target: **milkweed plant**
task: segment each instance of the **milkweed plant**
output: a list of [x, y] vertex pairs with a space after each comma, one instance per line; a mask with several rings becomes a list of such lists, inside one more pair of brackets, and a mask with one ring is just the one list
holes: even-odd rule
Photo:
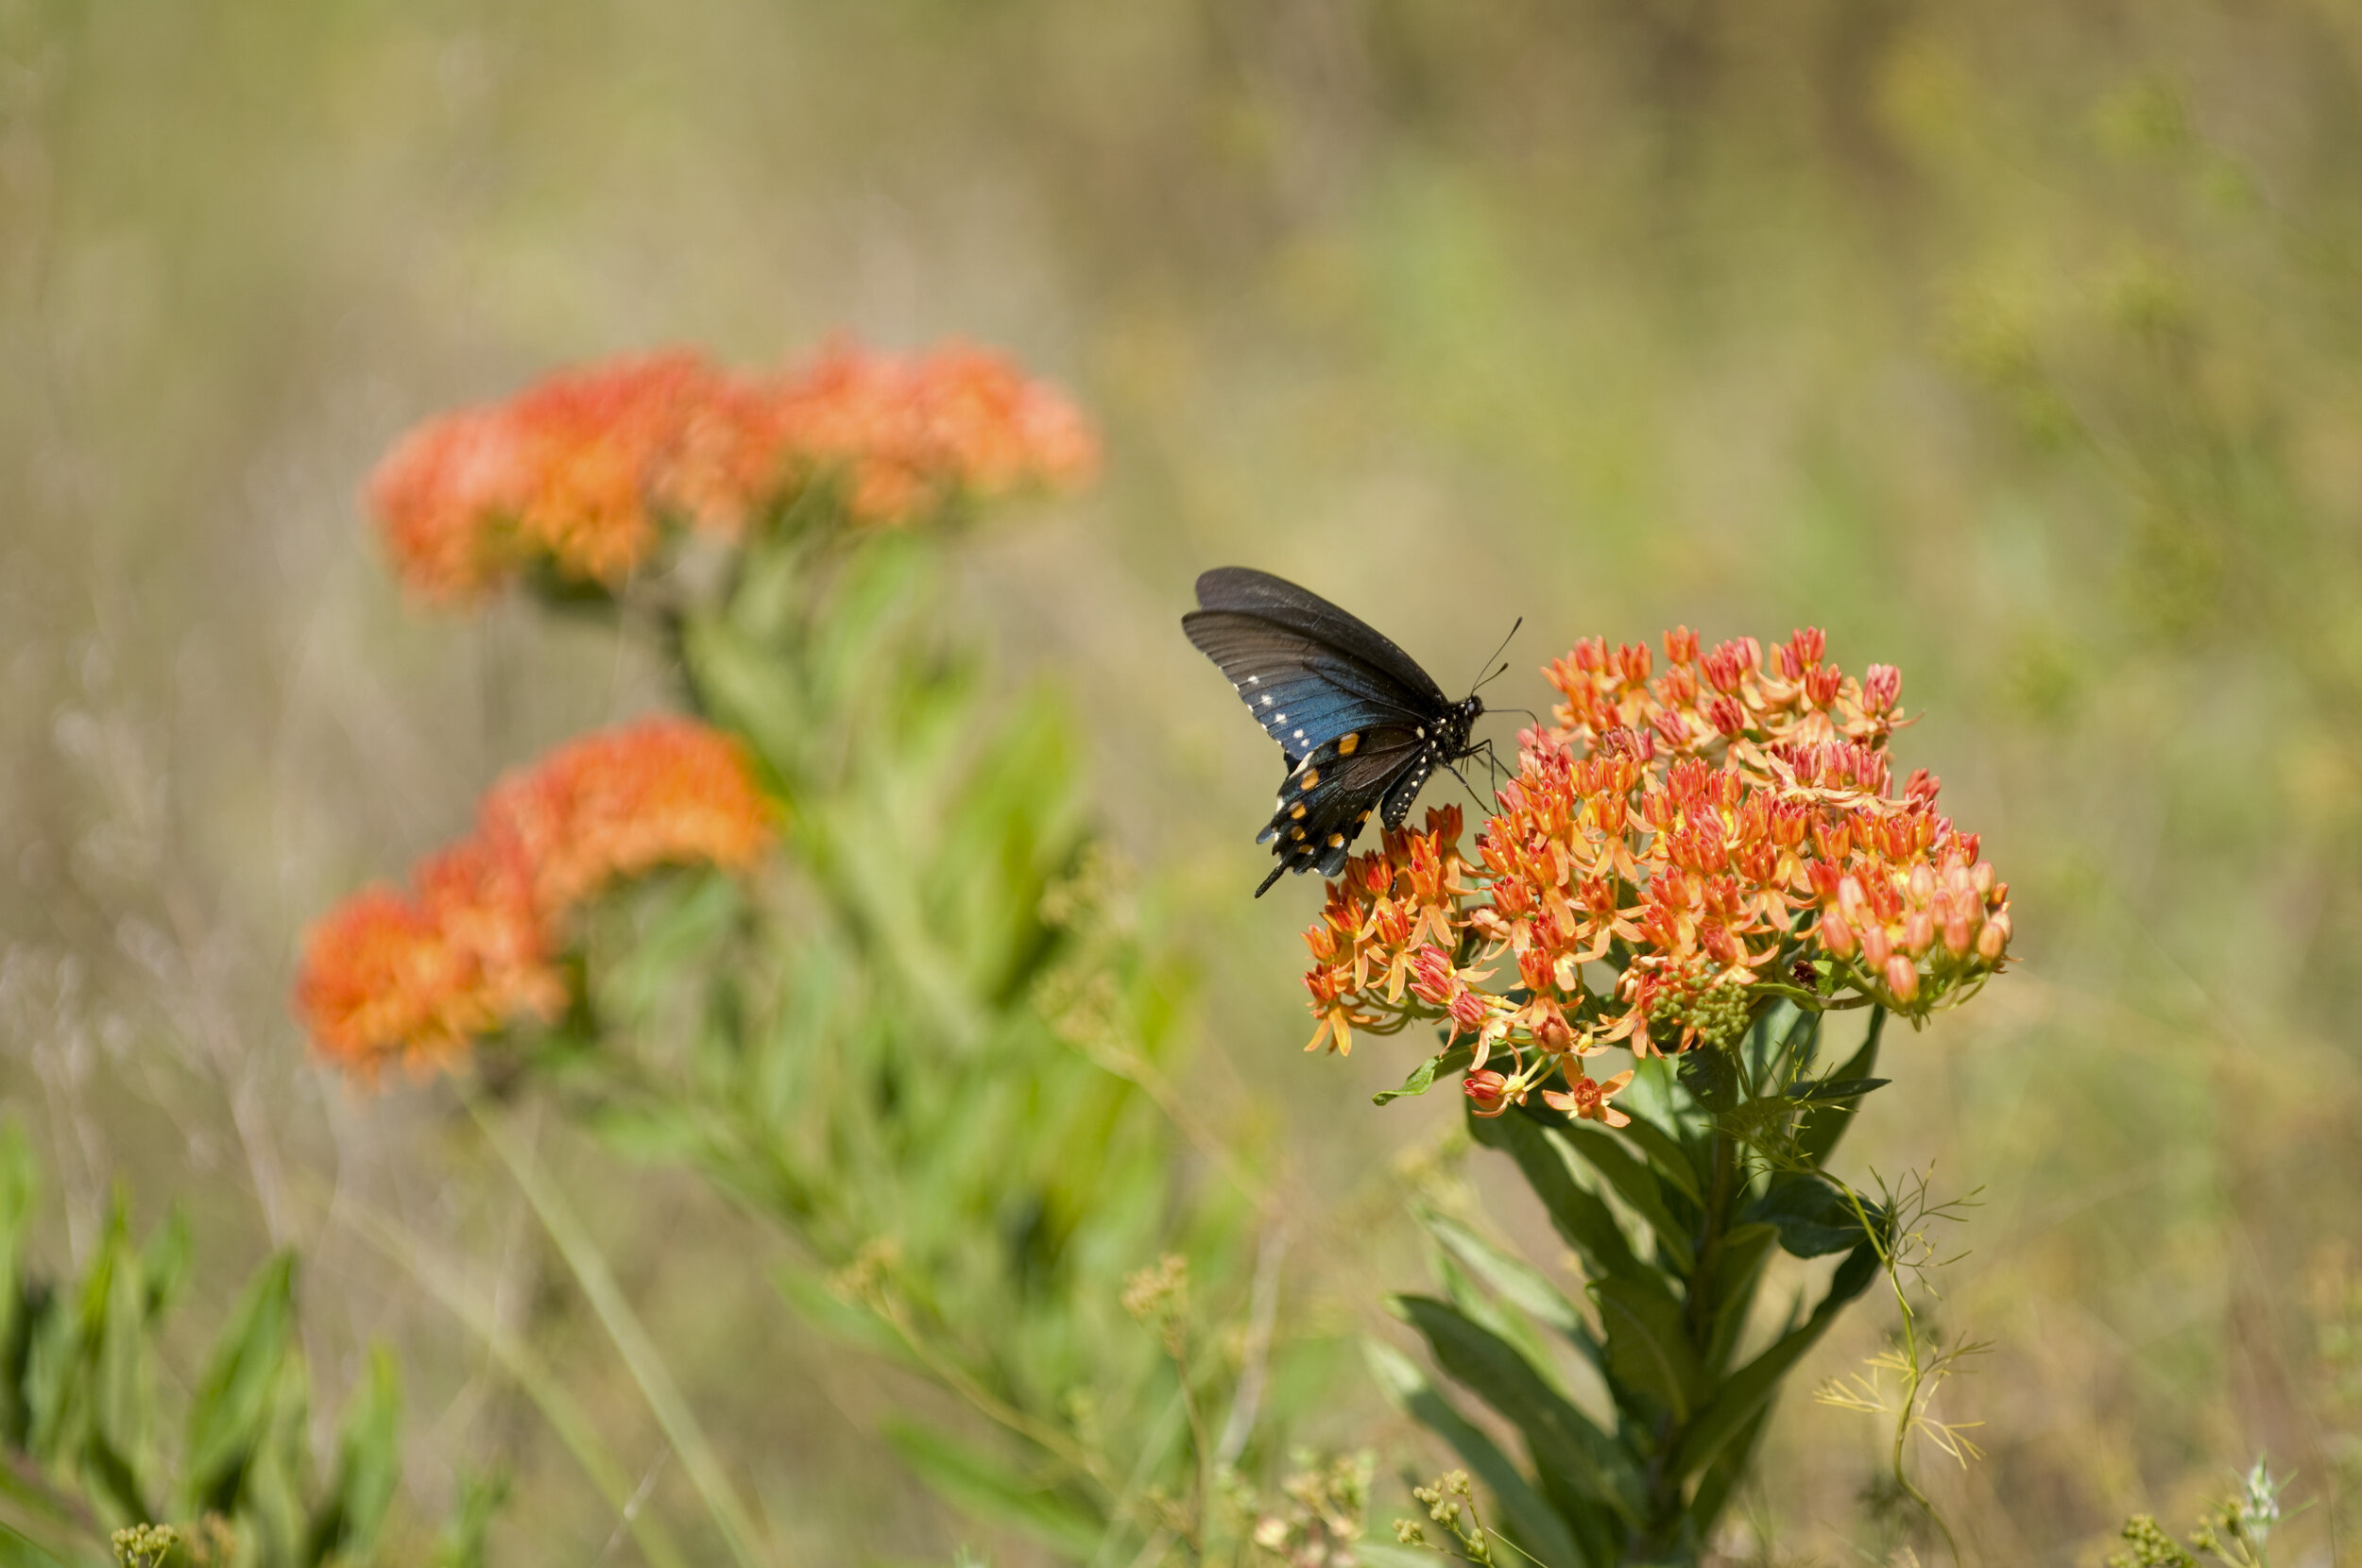
[[[1969, 1440], [1930, 1414], [1926, 1401], [1964, 1347], [1929, 1343], [1905, 1287], [1926, 1262], [1927, 1226], [1952, 1214], [1919, 1183], [1865, 1192], [1826, 1168], [1874, 1077], [1890, 1018], [1916, 1024], [1972, 997], [2010, 962], [2009, 891], [1969, 833], [1938, 810], [1939, 781], [1921, 769], [1896, 784], [1889, 744], [1908, 720], [1892, 665], [1848, 676], [1812, 628], [1767, 649], [1751, 638], [1706, 647], [1686, 627], [1666, 634], [1661, 670], [1648, 646], [1583, 641], [1545, 672], [1559, 697], [1549, 722], [1522, 734], [1517, 770], [1471, 844], [1455, 805], [1348, 862], [1307, 936], [1315, 1049], [1431, 1023], [1446, 1047], [1379, 1101], [1418, 1094], [1456, 1071], [1476, 1144], [1509, 1155], [1582, 1265], [1583, 1304], [1457, 1223], [1435, 1224], [1460, 1290], [1397, 1301], [1441, 1370], [1524, 1440], [1522, 1466], [1403, 1356], [1381, 1354], [1378, 1367], [1405, 1406], [1454, 1447], [1497, 1500], [1495, 1525], [1474, 1525], [1448, 1494], [1429, 1500], [1442, 1533], [1407, 1522], [1402, 1541], [1474, 1559], [1608, 1564], [1697, 1561], [1749, 1466], [1781, 1385], [1846, 1304], [1884, 1278], [1901, 1317], [1895, 1390], [1863, 1378], [1823, 1396], [1895, 1416], [1891, 1484], [1933, 1517], [1904, 1463], [1913, 1431], [1961, 1456]], [[1840, 1259], [1824, 1282], [1766, 1326], [1756, 1305], [1773, 1252]], [[1515, 1320], [1553, 1329], [1602, 1392], [1586, 1406]], [[1857, 1041], [1834, 1047], [1834, 1018], [1863, 1015]], [[1613, 1074], [1593, 1069], [1611, 1051], [1630, 1064]]]
[[949, 627], [936, 579], [944, 540], [997, 503], [1079, 486], [1096, 468], [1096, 436], [1070, 400], [994, 354], [959, 344], [899, 357], [841, 342], [776, 373], [741, 374], [683, 352], [596, 365], [423, 425], [394, 446], [367, 487], [385, 560], [422, 612], [467, 615], [510, 594], [643, 641], [676, 677], [670, 709], [573, 740], [494, 781], [469, 829], [410, 871], [324, 913], [306, 937], [294, 1002], [317, 1054], [361, 1087], [448, 1082], [539, 1218], [679, 1457], [702, 1512], [680, 1528], [637, 1500], [627, 1473], [556, 1405], [546, 1411], [651, 1563], [786, 1561], [737, 1463], [704, 1428], [564, 1188], [542, 1170], [517, 1116], [532, 1097], [620, 1156], [689, 1170], [791, 1244], [778, 1304], [810, 1329], [921, 1377], [967, 1415], [888, 1418], [881, 1436], [956, 1515], [1063, 1560], [1223, 1562], [1360, 1531], [1353, 1475], [1288, 1458], [1296, 1340], [1279, 1330], [1268, 1195], [1177, 1094], [1187, 969], [1155, 935], [1079, 809], [1072, 730], [1049, 693], [996, 697]]
[[[840, 344], [776, 374], [739, 375], [685, 353], [597, 366], [421, 426], [388, 454], [368, 490], [387, 561], [421, 610], [465, 614], [510, 592], [647, 639], [677, 675], [673, 709], [574, 740], [499, 778], [451, 846], [324, 914], [307, 937], [294, 997], [317, 1052], [364, 1088], [443, 1076], [519, 1185], [664, 1426], [704, 1508], [697, 1540], [611, 1494], [643, 1556], [662, 1568], [716, 1552], [749, 1568], [784, 1559], [566, 1199], [513, 1127], [515, 1099], [537, 1095], [617, 1155], [691, 1170], [794, 1245], [780, 1304], [813, 1329], [920, 1374], [967, 1411], [965, 1422], [887, 1421], [894, 1450], [954, 1510], [1068, 1561], [1403, 1565], [1437, 1555], [1566, 1568], [1699, 1561], [1752, 1464], [1779, 1389], [1844, 1306], [1883, 1279], [1901, 1313], [1900, 1394], [1862, 1378], [1823, 1391], [1896, 1417], [1894, 1479], [1914, 1429], [1965, 1446], [1926, 1406], [1953, 1353], [1926, 1339], [1905, 1287], [1943, 1206], [1916, 1185], [1857, 1187], [1827, 1165], [1874, 1077], [1891, 1019], [1916, 1025], [1973, 996], [2010, 963], [2010, 891], [1922, 770], [1896, 783], [1889, 745], [1908, 721], [1893, 667], [1845, 674], [1814, 630], [1771, 646], [1669, 633], [1662, 651], [1585, 640], [1546, 671], [1560, 698], [1472, 839], [1455, 805], [1345, 863], [1308, 935], [1314, 1049], [1431, 1027], [1441, 1045], [1385, 1102], [1457, 1078], [1475, 1144], [1509, 1155], [1581, 1265], [1571, 1292], [1462, 1219], [1423, 1203], [1447, 1288], [1396, 1300], [1436, 1371], [1382, 1343], [1369, 1353], [1385, 1391], [1460, 1456], [1389, 1541], [1365, 1535], [1374, 1458], [1292, 1453], [1312, 1337], [1276, 1322], [1270, 1195], [1178, 1093], [1184, 966], [1134, 910], [1078, 807], [1071, 730], [1048, 697], [994, 698], [936, 607], [940, 540], [989, 504], [1083, 483], [1097, 464], [1094, 435], [1071, 401], [996, 356], [959, 345], [903, 359]], [[1761, 1305], [1776, 1251], [1836, 1266], [1788, 1308]], [[620, 1494], [623, 1473], [576, 1440], [593, 1483]]]

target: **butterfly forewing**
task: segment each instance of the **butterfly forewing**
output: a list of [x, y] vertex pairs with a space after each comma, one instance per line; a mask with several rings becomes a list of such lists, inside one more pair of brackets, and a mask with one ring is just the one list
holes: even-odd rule
[[1293, 762], [1316, 747], [1379, 718], [1416, 729], [1426, 716], [1419, 697], [1380, 673], [1348, 663], [1308, 638], [1238, 612], [1202, 611], [1185, 618], [1185, 629], [1195, 644], [1220, 666], [1250, 710]]
[[[1282, 631], [1291, 632], [1344, 665], [1384, 676], [1397, 689], [1407, 709], [1438, 713], [1450, 705], [1429, 674], [1396, 644], [1347, 611], [1284, 579], [1245, 568], [1221, 568], [1203, 573], [1195, 586], [1202, 613], [1228, 611], [1252, 617]], [[1185, 629], [1197, 617], [1184, 617]]]

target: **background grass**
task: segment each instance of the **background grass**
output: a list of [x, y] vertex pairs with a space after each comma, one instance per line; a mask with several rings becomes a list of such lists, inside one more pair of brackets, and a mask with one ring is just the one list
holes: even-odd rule
[[[1898, 0], [1085, 4], [1070, 0], [138, 7], [9, 0], [0, 15], [0, 1069], [71, 1202], [60, 1253], [91, 1247], [112, 1173], [192, 1206], [216, 1300], [276, 1241], [308, 1249], [304, 1336], [323, 1376], [354, 1374], [368, 1336], [392, 1336], [410, 1381], [410, 1485], [434, 1499], [462, 1455], [514, 1469], [506, 1549], [587, 1560], [613, 1525], [441, 1305], [354, 1236], [356, 1204], [393, 1218], [582, 1382], [626, 1457], [659, 1444], [522, 1217], [428, 1092], [360, 1099], [308, 1066], [283, 1004], [295, 935], [330, 900], [453, 835], [498, 769], [661, 692], [659, 676], [599, 633], [502, 608], [479, 622], [412, 615], [379, 571], [352, 494], [369, 461], [409, 421], [586, 357], [680, 340], [762, 363], [843, 327], [892, 346], [967, 333], [1068, 382], [1105, 423], [1107, 481], [1058, 512], [1004, 520], [963, 549], [971, 605], [1007, 676], [1045, 670], [1090, 732], [1098, 807], [1207, 973], [1203, 1102], [1283, 1155], [1305, 1225], [1292, 1287], [1323, 1321], [1377, 1321], [1377, 1292], [1420, 1277], [1382, 1173], [1448, 1106], [1365, 1107], [1410, 1050], [1378, 1041], [1345, 1064], [1297, 1056], [1303, 883], [1248, 902], [1271, 758], [1174, 627], [1197, 570], [1239, 559], [1303, 579], [1378, 622], [1456, 687], [1517, 614], [1528, 618], [1498, 702], [1540, 704], [1532, 665], [1588, 633], [1776, 636], [1819, 622], [1842, 663], [1897, 662], [1925, 722], [1903, 740], [2011, 881], [2024, 964], [1973, 1011], [1902, 1044], [1857, 1154], [1985, 1189], [1942, 1315], [1996, 1346], [1946, 1400], [1991, 1457], [1934, 1482], [1979, 1561], [2074, 1563], [2130, 1508], [2181, 1512], [2264, 1448], [2325, 1501], [2362, 1446], [2354, 1341], [2362, 814], [2362, 12], [2319, 0], [1939, 6]], [[868, 1431], [911, 1391], [780, 1335], [742, 1225], [689, 1183], [640, 1177], [598, 1206], [606, 1241], [718, 1435], [810, 1556], [942, 1556], [957, 1526], [917, 1508]], [[1793, 1396], [1774, 1429], [1765, 1506], [1787, 1547], [1847, 1561], [1875, 1432]], [[1415, 1449], [1348, 1389], [1334, 1436]], [[1869, 1321], [1819, 1354], [1833, 1373], [1873, 1346]], [[2329, 1561], [2331, 1508], [2302, 1527]]]

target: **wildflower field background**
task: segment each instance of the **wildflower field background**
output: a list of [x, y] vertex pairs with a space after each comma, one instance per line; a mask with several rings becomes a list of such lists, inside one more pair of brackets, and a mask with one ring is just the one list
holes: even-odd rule
[[[307, 927], [351, 894], [467, 839], [497, 780], [675, 703], [680, 677], [663, 643], [510, 596], [462, 614], [402, 594], [360, 491], [403, 433], [581, 362], [687, 345], [732, 366], [799, 363], [843, 332], [898, 349], [985, 342], [1064, 388], [1099, 432], [1096, 483], [998, 509], [872, 593], [906, 596], [973, 659], [893, 667], [891, 710], [816, 709], [810, 731], [860, 759], [881, 839], [930, 766], [928, 714], [981, 712], [1072, 796], [1030, 803], [1044, 841], [1085, 815], [1106, 833], [1087, 878], [1140, 951], [1117, 1006], [1160, 1041], [1170, 1078], [1133, 1071], [1108, 1125], [1176, 1127], [1172, 1192], [1107, 1159], [1179, 1236], [1241, 1236], [1241, 1279], [1202, 1350], [1235, 1376], [1276, 1317], [1305, 1354], [1265, 1402], [1321, 1459], [1371, 1450], [1376, 1532], [1446, 1459], [1363, 1372], [1359, 1338], [1417, 1349], [1382, 1300], [1429, 1277], [1411, 1198], [1451, 1193], [1553, 1267], [1556, 1243], [1505, 1170], [1453, 1155], [1460, 1095], [1368, 1106], [1429, 1048], [1407, 1036], [1304, 1055], [1306, 879], [1251, 900], [1274, 757], [1175, 624], [1201, 569], [1241, 561], [1308, 583], [1402, 641], [1456, 696], [1520, 615], [1495, 706], [1549, 707], [1540, 667], [1577, 644], [1825, 631], [1832, 660], [1905, 671], [1903, 752], [2008, 874], [2013, 969], [1970, 1011], [1888, 1038], [1881, 1090], [1843, 1158], [1977, 1195], [1931, 1314], [1989, 1347], [1942, 1394], [1984, 1457], [1919, 1463], [1969, 1562], [2096, 1563], [2130, 1512], [2184, 1522], [2263, 1453], [2294, 1480], [2275, 1561], [2355, 1561], [2362, 1470], [2362, 14], [2334, 4], [1657, 0], [1475, 8], [1403, 0], [1084, 6], [1064, 0], [159, 9], [0, 4], [0, 1094], [25, 1136], [0, 1162], [9, 1303], [26, 1270], [154, 1324], [163, 1401], [216, 1399], [206, 1349], [230, 1321], [313, 1395], [239, 1475], [320, 1471], [310, 1546], [327, 1554], [392, 1497], [368, 1456], [397, 1455], [404, 1561], [488, 1518], [488, 1561], [631, 1560], [622, 1511], [670, 1519], [705, 1561], [704, 1449], [683, 1449], [561, 1235], [596, 1251], [779, 1561], [1062, 1561], [1030, 1533], [962, 1512], [907, 1432], [966, 1419], [923, 1372], [821, 1331], [830, 1300], [883, 1301], [884, 1255], [854, 1246], [884, 1200], [849, 1167], [825, 1216], [858, 1264], [796, 1297], [820, 1211], [645, 1118], [387, 1072], [372, 1093], [319, 1063], [289, 1006]], [[1878, 1424], [1791, 1388], [1731, 1547], [1772, 1560], [1875, 1561], [1895, 1541]], [[1855, 1374], [1891, 1324], [1864, 1311], [1814, 1348], [1811, 1380]], [[1129, 1305], [1176, 1338], [1181, 1282], [1147, 1276]], [[623, 1511], [569, 1442], [589, 1430], [622, 1472]], [[1036, 894], [1031, 842], [978, 858]], [[1031, 1348], [1048, 1367], [1101, 1331], [1079, 1319]], [[7, 1362], [0, 1440], [35, 1449]]]

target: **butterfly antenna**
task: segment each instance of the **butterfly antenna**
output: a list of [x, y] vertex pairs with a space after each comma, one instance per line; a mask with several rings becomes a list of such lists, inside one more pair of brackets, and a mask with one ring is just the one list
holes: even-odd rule
[[[1501, 643], [1484, 662], [1480, 670], [1490, 670], [1494, 659], [1498, 658], [1521, 627], [1523, 619], [1521, 615], [1516, 620]], [[1472, 692], [1505, 672], [1509, 666], [1505, 662], [1501, 668], [1482, 676], [1472, 689]]]

